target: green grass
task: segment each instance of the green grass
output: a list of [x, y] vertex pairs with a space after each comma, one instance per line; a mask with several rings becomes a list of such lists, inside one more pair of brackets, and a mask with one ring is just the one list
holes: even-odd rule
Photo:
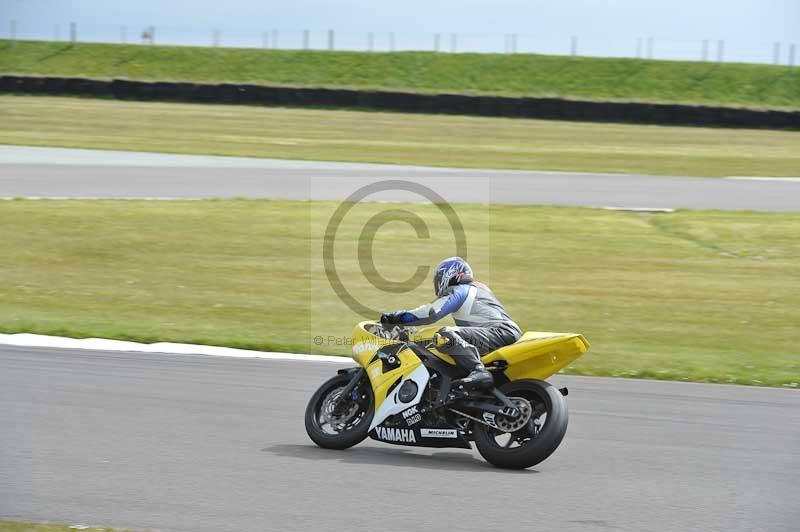
[[[65, 525], [32, 523], [11, 521], [0, 521], [0, 532], [72, 532], [77, 529], [75, 526]], [[82, 528], [81, 526], [80, 530], [86, 530], [89, 532], [112, 532], [116, 529], [97, 527]]]
[[800, 132], [607, 124], [430, 115], [193, 104], [150, 103], [74, 98], [62, 98], [0, 95], [0, 144], [12, 144], [304, 159], [413, 164], [417, 165], [707, 176], [746, 175], [779, 176], [800, 176]]
[[[800, 214], [692, 211], [648, 215], [575, 208], [457, 205], [456, 209], [465, 225], [470, 259], [479, 278], [488, 282], [525, 330], [582, 331], [592, 343], [592, 350], [567, 371], [573, 373], [797, 387], [800, 375]], [[0, 202], [0, 238], [6, 251], [0, 255], [0, 330], [155, 341], [196, 342], [271, 350], [344, 354], [348, 351], [327, 337], [346, 337], [359, 319], [332, 292], [321, 265], [321, 236], [336, 203], [247, 200], [152, 202], [122, 201], [20, 201]], [[420, 265], [428, 265], [453, 252], [452, 237], [435, 206], [410, 204], [390, 206], [408, 209], [423, 218], [431, 229], [430, 239], [418, 239], [411, 228], [398, 222], [386, 224], [378, 233], [375, 246], [376, 268], [386, 279], [405, 279]], [[365, 221], [388, 205], [360, 204], [345, 218], [336, 243], [337, 270], [355, 298], [378, 309], [406, 308], [430, 300], [430, 278], [409, 294], [380, 292], [365, 279], [354, 259], [357, 239]], [[318, 348], [311, 339], [318, 334], [327, 340]]]
[[72, 44], [60, 42], [12, 41], [0, 41], [0, 72], [17, 74], [151, 80], [172, 80], [206, 82], [241, 82], [275, 85], [377, 89], [413, 92], [483, 94], [602, 100], [691, 103], [769, 108], [800, 108], [800, 69], [784, 66], [550, 56], [527, 54], [451, 54], [423, 52], [377, 53], [310, 51], [269, 51], [253, 49], [97, 44]]

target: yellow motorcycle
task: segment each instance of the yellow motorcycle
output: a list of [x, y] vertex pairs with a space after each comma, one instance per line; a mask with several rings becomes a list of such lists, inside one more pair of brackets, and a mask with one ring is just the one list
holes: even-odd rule
[[588, 341], [580, 334], [527, 332], [516, 342], [485, 355], [481, 359], [494, 376], [494, 388], [480, 390], [472, 389], [459, 380], [463, 375], [450, 356], [439, 350], [446, 340], [436, 333], [442, 326], [413, 327], [391, 326], [375, 322], [362, 322], [356, 326], [352, 335], [352, 356], [359, 367], [340, 370], [314, 393], [306, 409], [305, 424], [308, 435], [320, 448], [345, 449], [360, 443], [368, 436], [378, 441], [407, 446], [460, 448], [469, 449], [473, 440], [480, 454], [490, 463], [501, 468], [522, 469], [538, 464], [552, 454], [563, 440], [567, 427], [566, 388], [557, 389], [544, 380], [575, 360], [589, 349]]

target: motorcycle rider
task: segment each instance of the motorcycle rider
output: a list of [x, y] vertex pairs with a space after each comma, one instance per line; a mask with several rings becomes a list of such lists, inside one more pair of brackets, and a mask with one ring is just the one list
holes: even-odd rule
[[381, 322], [387, 324], [418, 325], [433, 324], [451, 313], [457, 326], [441, 328], [437, 333], [448, 341], [448, 345], [439, 349], [453, 357], [458, 367], [469, 375], [461, 381], [479, 388], [492, 386], [493, 378], [481, 361], [480, 356], [515, 342], [521, 337], [521, 329], [511, 318], [489, 287], [474, 280], [472, 270], [465, 260], [459, 257], [450, 257], [442, 261], [436, 268], [433, 281], [436, 301], [410, 310], [385, 313], [381, 316]]

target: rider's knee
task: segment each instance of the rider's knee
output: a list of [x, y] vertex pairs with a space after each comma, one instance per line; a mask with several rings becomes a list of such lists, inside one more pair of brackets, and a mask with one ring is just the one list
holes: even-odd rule
[[438, 335], [446, 340], [447, 340], [447, 344], [443, 346], [446, 349], [457, 347], [465, 348], [469, 346], [469, 345], [456, 331], [451, 328], [444, 327], [437, 331]]

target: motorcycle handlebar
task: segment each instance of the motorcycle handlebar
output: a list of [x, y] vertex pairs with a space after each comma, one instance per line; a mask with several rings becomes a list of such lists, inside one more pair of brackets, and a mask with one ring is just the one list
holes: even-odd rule
[[397, 339], [403, 341], [412, 341], [419, 344], [430, 344], [437, 348], [450, 346], [450, 340], [439, 333], [435, 333], [431, 338], [411, 338], [406, 330], [406, 326], [403, 324], [388, 323], [382, 316], [380, 321], [375, 323], [388, 330], [391, 329], [397, 330]]

